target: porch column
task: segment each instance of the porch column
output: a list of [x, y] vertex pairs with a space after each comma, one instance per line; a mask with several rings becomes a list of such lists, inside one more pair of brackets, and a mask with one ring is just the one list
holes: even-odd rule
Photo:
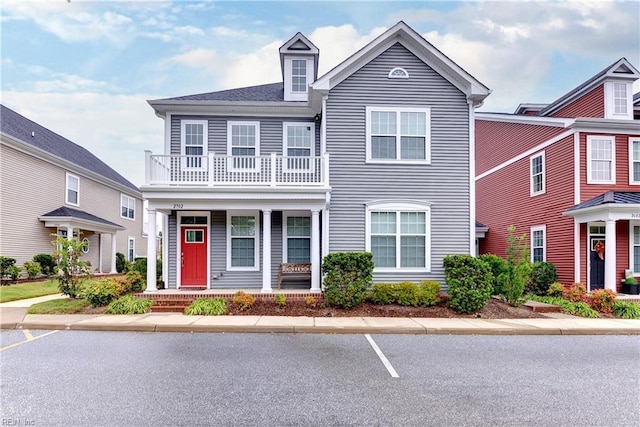
[[72, 240], [73, 238], [73, 230], [74, 230], [72, 226], [68, 226], [67, 229], [67, 238], [68, 240]]
[[263, 237], [262, 241], [263, 249], [263, 263], [262, 268], [263, 272], [262, 287], [261, 293], [272, 293], [271, 282], [271, 210], [263, 210]]
[[609, 289], [616, 292], [616, 273], [617, 269], [616, 262], [616, 221], [612, 220], [606, 220], [605, 237], [605, 289]]
[[116, 264], [116, 233], [114, 232], [115, 233], [111, 233], [111, 261], [110, 272], [111, 274], [115, 274], [117, 273]]
[[311, 235], [310, 250], [311, 272], [311, 287], [310, 292], [321, 292], [320, 283], [320, 266], [321, 268], [320, 259], [320, 237], [319, 214], [319, 210], [311, 210]]
[[98, 236], [99, 260], [99, 272], [103, 274], [103, 246], [102, 248], [104, 234], [100, 233]]
[[156, 239], [157, 231], [156, 210], [148, 209], [148, 219], [147, 242], [147, 267], [146, 288], [144, 292], [147, 293], [157, 292], [156, 277], [156, 246], [157, 242]]

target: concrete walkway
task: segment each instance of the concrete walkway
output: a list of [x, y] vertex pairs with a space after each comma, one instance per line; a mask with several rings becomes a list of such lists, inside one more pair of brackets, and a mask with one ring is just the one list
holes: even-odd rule
[[640, 320], [610, 319], [589, 319], [563, 315], [551, 315], [547, 318], [516, 319], [436, 318], [329, 317], [225, 316], [188, 316], [177, 313], [153, 313], [138, 315], [26, 315], [27, 307], [42, 300], [60, 298], [59, 294], [51, 296], [0, 304], [0, 328], [7, 329], [90, 330], [97, 331], [185, 332], [316, 333], [371, 334], [454, 334], [489, 335], [640, 335]]

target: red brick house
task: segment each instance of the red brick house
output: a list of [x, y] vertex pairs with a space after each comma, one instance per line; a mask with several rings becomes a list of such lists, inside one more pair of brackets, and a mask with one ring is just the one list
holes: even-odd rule
[[[632, 85], [640, 77], [640, 73], [626, 58], [622, 58], [550, 104], [521, 104], [513, 114], [477, 113], [475, 122], [476, 142], [476, 168], [477, 220], [488, 228], [485, 238], [480, 241], [480, 252], [505, 256], [507, 227], [515, 224], [518, 234], [527, 233], [532, 261], [547, 261], [556, 264], [560, 281], [566, 285], [576, 282], [584, 283], [589, 291], [603, 287], [620, 292], [625, 270], [631, 270], [640, 277], [640, 96], [632, 94]], [[597, 254], [596, 247], [599, 241], [605, 245], [604, 254]]]

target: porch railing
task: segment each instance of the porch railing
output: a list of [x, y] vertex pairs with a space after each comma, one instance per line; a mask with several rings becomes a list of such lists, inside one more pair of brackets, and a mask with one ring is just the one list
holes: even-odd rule
[[154, 155], [149, 151], [145, 151], [146, 169], [145, 184], [162, 186], [166, 185], [227, 186], [324, 186], [329, 184], [329, 154], [318, 157], [295, 157], [279, 156], [274, 153], [263, 156], [230, 156], [211, 153], [205, 156], [177, 155]]

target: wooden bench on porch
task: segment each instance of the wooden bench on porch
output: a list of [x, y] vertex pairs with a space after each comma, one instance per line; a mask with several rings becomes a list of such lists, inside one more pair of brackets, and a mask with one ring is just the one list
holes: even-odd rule
[[305, 280], [311, 280], [311, 263], [282, 263], [279, 265], [278, 276], [278, 289], [281, 289], [282, 282], [286, 280], [296, 281]]

